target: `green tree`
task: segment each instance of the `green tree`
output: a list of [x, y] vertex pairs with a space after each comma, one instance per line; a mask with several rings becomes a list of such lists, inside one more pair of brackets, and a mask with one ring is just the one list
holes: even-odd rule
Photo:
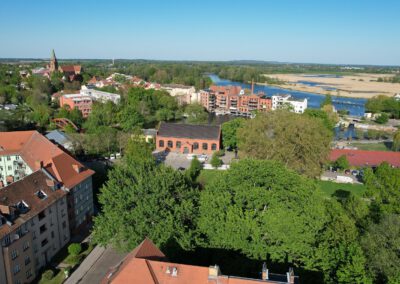
[[[198, 192], [191, 188], [191, 184], [185, 176], [169, 167], [151, 165], [146, 162], [150, 157], [140, 158], [130, 158], [124, 163], [110, 171], [108, 182], [100, 189], [99, 201], [103, 209], [101, 214], [94, 219], [95, 224], [93, 235], [95, 241], [103, 245], [110, 244], [125, 251], [129, 251], [140, 243], [146, 237], [150, 237], [159, 247], [170, 241], [175, 241], [184, 249], [192, 248], [195, 231], [195, 224], [197, 215], [196, 208]], [[127, 152], [125, 157], [131, 155]], [[132, 156], [137, 157], [137, 153]]]
[[198, 221], [200, 233], [205, 236], [205, 245], [215, 248], [220, 248], [238, 250], [249, 257], [263, 260], [268, 259], [283, 263], [288, 262], [303, 265], [309, 264], [313, 254], [313, 248], [315, 239], [324, 222], [324, 209], [318, 199], [315, 188], [313, 183], [292, 171], [288, 170], [279, 163], [274, 161], [262, 161], [245, 159], [231, 165], [230, 169], [221, 174], [221, 178], [212, 180], [201, 193], [200, 202], [200, 216]]
[[[337, 122], [337, 116], [334, 115], [332, 111], [332, 114], [331, 114], [326, 111], [317, 109], [311, 109], [309, 108], [305, 110], [304, 115], [309, 117], [314, 118], [321, 120], [321, 121], [328, 130], [332, 130]], [[329, 105], [328, 105], [323, 106], [328, 109]]]
[[389, 117], [386, 113], [382, 113], [375, 119], [375, 123], [376, 122], [380, 124], [384, 124], [388, 122], [389, 118]]
[[186, 170], [186, 174], [191, 181], [194, 182], [195, 182], [201, 171], [203, 167], [201, 163], [198, 159], [197, 156], [194, 156], [193, 160], [191, 162], [190, 167]]
[[220, 167], [223, 163], [223, 162], [219, 157], [217, 152], [214, 152], [211, 159], [210, 163], [212, 166], [212, 167], [216, 168]]
[[326, 94], [328, 95], [325, 95], [325, 97], [320, 106], [321, 108], [326, 105], [331, 105], [333, 104], [332, 100], [332, 96], [330, 94]]
[[346, 155], [344, 155], [340, 156], [334, 163], [334, 166], [339, 169], [342, 170], [349, 169], [350, 165]]
[[362, 240], [362, 244], [368, 260], [368, 268], [376, 277], [376, 283], [399, 283], [400, 275], [400, 256], [399, 252], [400, 236], [400, 217], [397, 215], [386, 215], [379, 224], [371, 224]]
[[332, 132], [325, 127], [320, 120], [297, 114], [285, 111], [276, 111], [265, 114], [258, 114], [255, 119], [246, 121], [243, 127], [238, 130], [239, 148], [243, 156], [264, 159], [281, 161], [285, 165], [299, 172], [308, 176], [314, 177], [319, 175], [322, 167], [327, 160], [328, 154], [330, 150], [330, 144], [332, 137]]
[[185, 109], [185, 113], [187, 117], [187, 123], [194, 124], [204, 124], [208, 122], [208, 114], [207, 112], [202, 105], [198, 104], [188, 104]]
[[246, 119], [242, 118], [236, 118], [234, 119], [229, 121], [222, 124], [222, 134], [223, 144], [224, 148], [225, 148], [229, 147], [233, 149], [237, 148], [237, 130], [241, 127], [242, 127]]
[[68, 253], [73, 256], [76, 256], [80, 254], [82, 250], [81, 244], [79, 243], [73, 243], [68, 246]]
[[400, 151], [400, 130], [399, 130], [394, 134], [393, 139], [393, 143], [392, 147], [393, 151]]

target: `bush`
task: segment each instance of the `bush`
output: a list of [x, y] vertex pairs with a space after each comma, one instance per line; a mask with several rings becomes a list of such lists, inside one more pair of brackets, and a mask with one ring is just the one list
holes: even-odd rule
[[69, 245], [68, 249], [68, 253], [73, 256], [75, 256], [79, 255], [82, 250], [81, 244], [79, 243], [74, 243], [70, 245]]
[[42, 273], [42, 279], [47, 280], [51, 280], [54, 276], [54, 272], [51, 270], [46, 270], [46, 271]]
[[389, 119], [389, 116], [385, 113], [381, 113], [375, 120], [376, 123], [383, 124], [387, 123]]
[[217, 155], [219, 157], [221, 157], [225, 155], [225, 151], [223, 150], [219, 150], [214, 152], [216, 156]]
[[346, 156], [344, 155], [341, 156], [335, 161], [334, 166], [337, 168], [342, 170], [347, 169], [351, 166], [350, 165]]
[[217, 153], [218, 152], [214, 152], [214, 154], [212, 156], [210, 163], [214, 168], [216, 168], [220, 167], [223, 163], [223, 162], [219, 157]]

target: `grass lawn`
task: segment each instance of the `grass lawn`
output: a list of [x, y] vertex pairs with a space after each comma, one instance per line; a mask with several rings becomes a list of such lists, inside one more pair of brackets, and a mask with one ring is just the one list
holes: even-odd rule
[[222, 174], [223, 171], [217, 170], [205, 170], [203, 169], [197, 179], [197, 183], [198, 181], [203, 187], [208, 183]]
[[336, 195], [340, 196], [344, 196], [349, 192], [353, 193], [356, 196], [362, 197], [366, 189], [365, 185], [361, 184], [351, 184], [337, 183], [329, 181], [320, 181], [318, 182], [323, 193], [330, 197], [334, 194], [336, 193]]
[[392, 151], [390, 147], [391, 146], [387, 144], [389, 143], [379, 142], [381, 143], [360, 143], [354, 142], [356, 143], [351, 143], [351, 146], [357, 147], [360, 150], [380, 151]]

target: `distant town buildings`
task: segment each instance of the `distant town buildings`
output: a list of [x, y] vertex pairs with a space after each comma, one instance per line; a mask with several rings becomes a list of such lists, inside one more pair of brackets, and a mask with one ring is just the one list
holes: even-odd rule
[[166, 91], [172, 96], [177, 98], [178, 102], [180, 105], [196, 103], [199, 102], [199, 93], [196, 93], [196, 90], [194, 86], [187, 86], [179, 84], [163, 84], [165, 85], [161, 85], [161, 89]]
[[212, 154], [213, 152], [221, 149], [221, 130], [219, 126], [199, 125], [169, 123], [161, 122], [156, 138], [156, 149], [159, 151], [168, 151], [179, 152], [185, 154], [193, 153], [200, 154]]
[[266, 97], [263, 93], [255, 94], [252, 92], [248, 94], [239, 86], [218, 86], [212, 85], [209, 90], [204, 90], [200, 92], [200, 103], [210, 112], [214, 112], [222, 114], [228, 114], [244, 116], [251, 116], [254, 111], [260, 111], [264, 112], [270, 110], [272, 107], [272, 103], [271, 98]]
[[91, 112], [93, 102], [96, 101], [103, 103], [110, 101], [116, 104], [120, 101], [120, 96], [121, 95], [107, 92], [105, 92], [93, 89], [88, 89], [83, 87], [78, 94], [61, 94], [59, 97], [59, 105], [61, 106], [68, 105], [70, 109], [78, 108], [82, 113], [82, 117], [88, 117]]
[[230, 284], [254, 284], [258, 283], [271, 284], [294, 284], [299, 283], [299, 277], [294, 275], [293, 269], [289, 269], [286, 275], [270, 273], [265, 263], [260, 269], [260, 279], [239, 277], [223, 275], [218, 265], [214, 265], [207, 267], [169, 262], [167, 258], [149, 239], [145, 239], [142, 243], [131, 252], [126, 257], [118, 266], [111, 267], [106, 275], [101, 282], [101, 284], [114, 284], [137, 283], [149, 284], [164, 283], [187, 284], [187, 283], [196, 284], [207, 284], [211, 283]]
[[0, 132], [0, 195], [0, 283], [27, 283], [33, 280], [41, 268], [48, 264], [50, 260], [70, 239], [70, 235], [79, 231], [90, 223], [94, 210], [93, 203], [92, 180], [93, 171], [87, 168], [36, 131], [21, 131], [19, 132]]
[[292, 95], [274, 95], [270, 98], [272, 98], [272, 110], [281, 109], [283, 108], [288, 109], [296, 113], [304, 113], [304, 112], [307, 108], [307, 103], [308, 105], [307, 99], [295, 99], [290, 96]]

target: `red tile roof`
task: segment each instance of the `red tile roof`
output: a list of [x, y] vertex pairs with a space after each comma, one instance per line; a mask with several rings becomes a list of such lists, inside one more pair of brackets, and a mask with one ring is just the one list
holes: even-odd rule
[[63, 65], [65, 66], [60, 66], [61, 71], [64, 72], [73, 73], [77, 73], [81, 72], [81, 66], [79, 65]]
[[[42, 166], [48, 170], [56, 179], [68, 188], [72, 188], [77, 184], [94, 174], [94, 171], [86, 168], [79, 162], [65, 152], [42, 135], [36, 131], [18, 131], [16, 132], [0, 132], [0, 156], [12, 154], [19, 154], [22, 158], [33, 171], [39, 170]], [[74, 165], [78, 166], [79, 170], [74, 169]]]
[[[133, 283], [150, 284], [184, 284], [188, 283], [195, 284], [249, 284], [262, 283], [266, 284], [287, 283], [284, 281], [277, 281], [234, 277], [218, 274], [214, 276], [210, 274], [210, 270], [214, 271], [214, 267], [205, 267], [167, 262], [164, 255], [150, 240], [146, 239], [125, 258], [119, 266], [111, 270], [104, 278], [101, 283], [104, 284], [108, 283], [117, 284]], [[159, 258], [157, 261], [155, 258]], [[173, 273], [175, 270], [176, 274]]]
[[386, 162], [396, 167], [400, 167], [400, 152], [375, 151], [358, 150], [338, 149], [332, 149], [330, 155], [330, 161], [336, 161], [340, 157], [344, 155], [346, 156], [351, 166], [363, 167], [364, 166], [377, 166], [383, 162]]

